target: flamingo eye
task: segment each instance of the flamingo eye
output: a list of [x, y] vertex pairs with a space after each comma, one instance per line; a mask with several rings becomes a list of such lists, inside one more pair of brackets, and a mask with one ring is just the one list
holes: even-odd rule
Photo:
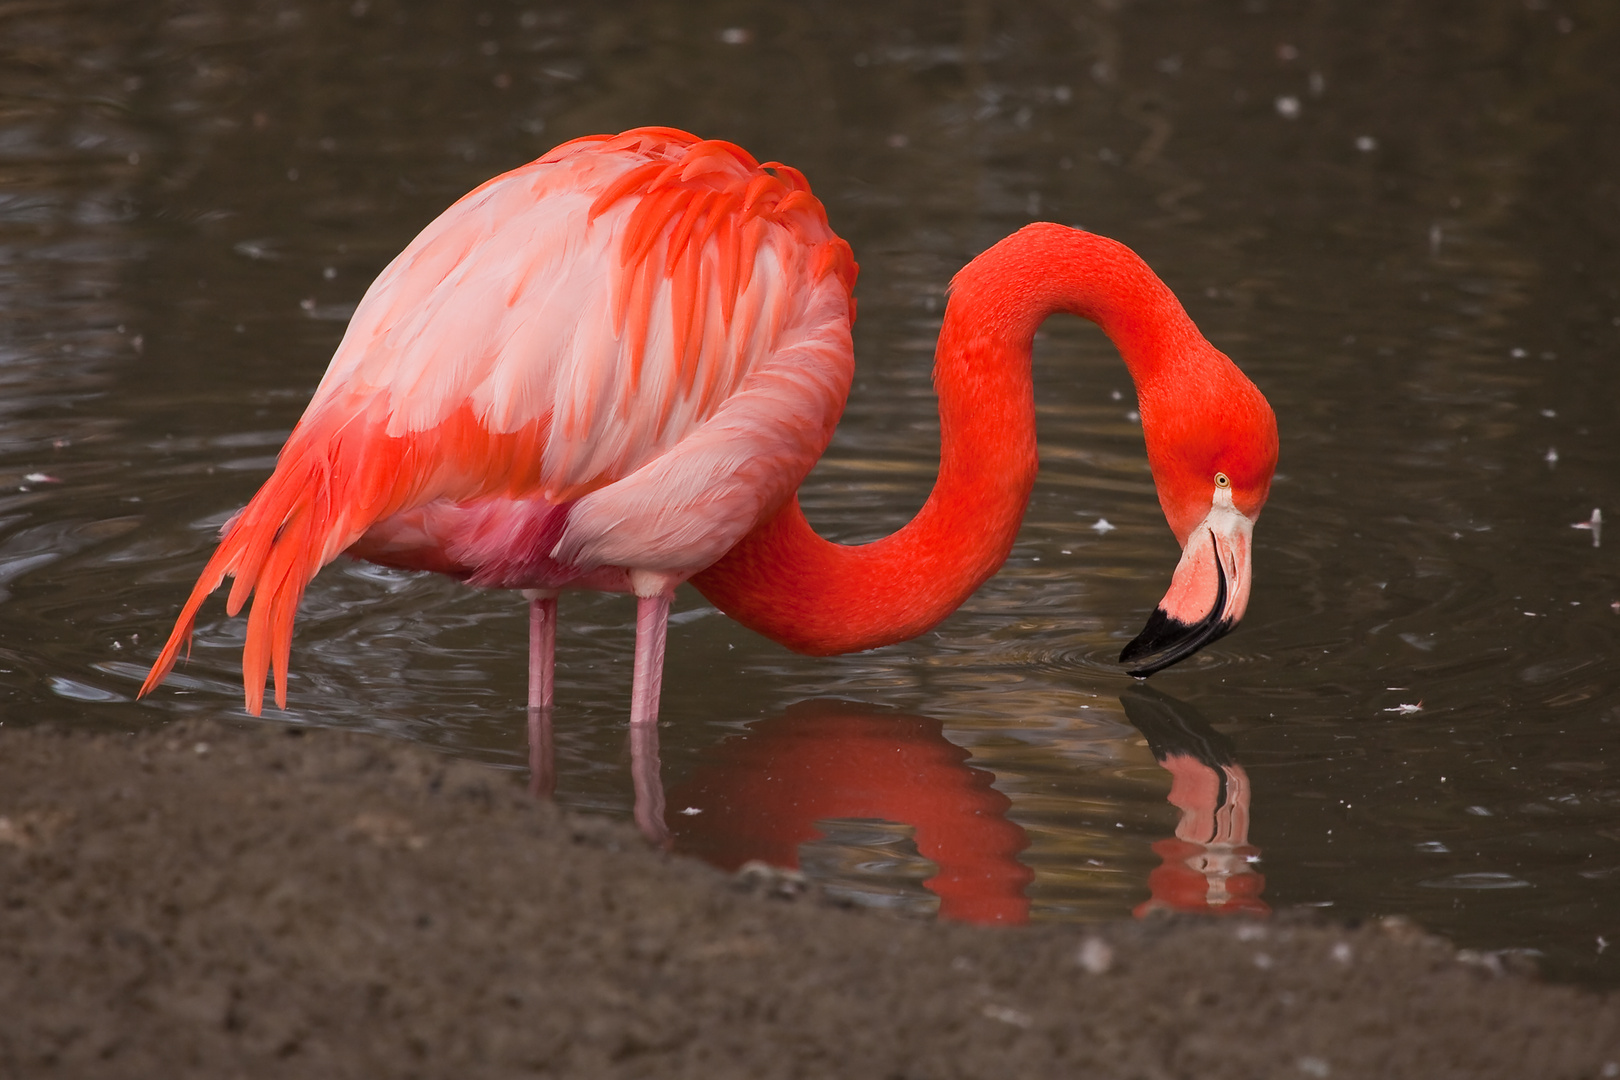
[[1224, 489], [1231, 487], [1231, 482], [1227, 475], [1223, 472], [1217, 472], [1214, 477], [1214, 481], [1217, 487]]

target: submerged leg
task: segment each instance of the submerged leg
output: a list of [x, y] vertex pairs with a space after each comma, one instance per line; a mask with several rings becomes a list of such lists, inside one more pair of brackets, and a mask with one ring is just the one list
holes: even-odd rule
[[530, 629], [529, 684], [528, 705], [530, 709], [551, 709], [554, 697], [554, 661], [557, 609], [556, 593], [539, 590], [525, 590], [524, 594], [530, 601], [529, 621]]
[[660, 695], [668, 617], [672, 595], [668, 591], [649, 597], [638, 596], [635, 653], [632, 689], [631, 728], [656, 723]]
[[661, 781], [657, 723], [633, 723], [630, 728], [631, 769], [635, 796], [634, 815], [638, 828], [650, 843], [666, 849], [670, 844], [670, 835], [665, 816], [665, 795]]
[[530, 774], [529, 793], [536, 798], [551, 799], [555, 792], [556, 781], [551, 709], [531, 707], [527, 710]]

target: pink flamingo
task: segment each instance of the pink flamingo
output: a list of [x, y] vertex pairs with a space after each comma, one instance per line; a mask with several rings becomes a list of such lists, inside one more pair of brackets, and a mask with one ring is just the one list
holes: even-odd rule
[[799, 652], [833, 655], [915, 637], [948, 615], [1002, 564], [1014, 541], [1038, 467], [1029, 354], [1035, 330], [1050, 313], [1068, 311], [1099, 323], [1119, 348], [1136, 384], [1147, 452], [1163, 510], [1184, 551], [1164, 600], [1122, 657], [1142, 677], [1189, 655], [1236, 624], [1249, 597], [1251, 528], [1268, 495], [1277, 449], [1275, 418], [1260, 391], [1197, 330], [1169, 289], [1125, 246], [1055, 224], [1031, 224], [978, 256], [955, 277], [935, 359], [942, 439], [939, 480], [917, 517], [891, 537], [847, 547], [818, 538], [800, 510], [795, 491], [829, 442], [852, 380], [855, 262], [798, 170], [668, 128], [574, 140], [473, 190], [429, 225], [371, 285], [271, 477], [227, 527], [141, 690], [149, 693], [173, 666], [206, 596], [232, 575], [227, 609], [233, 616], [254, 593], [243, 657], [246, 708], [259, 713], [268, 670], [283, 707], [293, 620], [307, 582], [340, 552], [394, 567], [438, 571], [477, 586], [522, 589], [531, 601], [530, 705], [551, 706], [557, 591], [578, 588], [633, 592], [638, 599], [631, 724], [656, 719], [669, 603], [676, 585], [688, 579], [731, 618]]

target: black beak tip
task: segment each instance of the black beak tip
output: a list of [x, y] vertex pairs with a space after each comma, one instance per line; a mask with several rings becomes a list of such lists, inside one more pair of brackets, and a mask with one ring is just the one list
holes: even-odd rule
[[1193, 624], [1184, 623], [1167, 615], [1162, 609], [1156, 608], [1142, 632], [1123, 648], [1119, 658], [1121, 663], [1128, 664], [1127, 674], [1142, 680], [1185, 659], [1230, 631], [1236, 623], [1221, 618], [1219, 609], [1213, 610], [1210, 616]]
[[[1155, 608], [1143, 630], [1123, 648], [1119, 656], [1119, 662], [1128, 664], [1166, 649], [1185, 637], [1192, 628], [1185, 623], [1171, 617], [1161, 608]], [[1133, 669], [1128, 673], [1143, 677], [1160, 669], [1150, 663], [1145, 666], [1148, 670]]]
[[1162, 607], [1156, 607], [1141, 633], [1124, 647], [1120, 655], [1120, 663], [1132, 663], [1139, 660], [1145, 660], [1126, 670], [1128, 675], [1143, 680], [1193, 654], [1206, 645], [1227, 633], [1236, 625], [1234, 620], [1223, 618], [1227, 596], [1227, 583], [1224, 569], [1217, 557], [1215, 564], [1217, 579], [1216, 595], [1208, 614], [1198, 622], [1189, 624], [1168, 615]]

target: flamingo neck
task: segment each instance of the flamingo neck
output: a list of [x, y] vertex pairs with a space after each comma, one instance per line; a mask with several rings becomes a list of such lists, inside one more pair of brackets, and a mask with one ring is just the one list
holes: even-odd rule
[[938, 481], [920, 512], [898, 532], [869, 544], [849, 546], [824, 541], [809, 525], [795, 497], [692, 582], [713, 602], [735, 620], [797, 651], [821, 655], [863, 650], [917, 636], [944, 619], [1001, 566], [1015, 542], [1038, 466], [1031, 365], [1033, 334], [1049, 315], [1063, 310], [1097, 322], [1117, 345], [1136, 384], [1145, 429], [1179, 366], [1214, 352], [1169, 290], [1130, 249], [1108, 239], [1049, 223], [1028, 226], [978, 256], [955, 277], [941, 332], [933, 372], [942, 424]]

